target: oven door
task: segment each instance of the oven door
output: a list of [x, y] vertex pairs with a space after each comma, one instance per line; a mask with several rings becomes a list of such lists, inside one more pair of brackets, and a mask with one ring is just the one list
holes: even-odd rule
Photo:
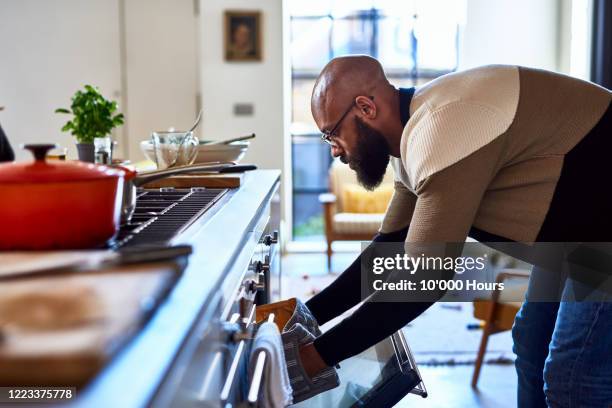
[[356, 407], [392, 407], [410, 392], [426, 398], [427, 393], [414, 359], [402, 332], [398, 331], [393, 335], [360, 354], [342, 362], [338, 371], [340, 379], [340, 385], [334, 389], [328, 391], [294, 405], [293, 407], [307, 408], [320, 407], [337, 407], [341, 408]]

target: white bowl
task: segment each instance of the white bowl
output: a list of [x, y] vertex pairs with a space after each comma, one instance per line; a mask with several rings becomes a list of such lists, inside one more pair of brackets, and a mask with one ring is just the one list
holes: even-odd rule
[[[198, 152], [194, 163], [221, 162], [239, 162], [245, 155], [249, 145], [249, 141], [240, 141], [229, 144], [223, 144], [209, 145], [201, 141], [198, 147]], [[145, 140], [140, 143], [141, 150], [148, 160], [155, 162], [154, 151], [152, 142], [149, 140]]]
[[198, 152], [194, 163], [202, 163], [219, 161], [220, 162], [239, 162], [244, 156], [249, 146], [249, 141], [239, 141], [228, 144], [221, 144], [211, 145], [201, 142], [198, 148]]

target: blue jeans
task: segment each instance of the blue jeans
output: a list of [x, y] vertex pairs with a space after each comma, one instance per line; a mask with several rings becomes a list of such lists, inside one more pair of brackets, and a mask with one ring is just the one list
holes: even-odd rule
[[[612, 301], [605, 293], [598, 301], [535, 302], [526, 300], [517, 314], [512, 331], [518, 378], [518, 404], [519, 408], [544, 407], [568, 407], [595, 408], [612, 407]], [[567, 299], [566, 294], [576, 288], [577, 283], [569, 280], [565, 286], [562, 299]], [[531, 281], [527, 298], [532, 287]]]

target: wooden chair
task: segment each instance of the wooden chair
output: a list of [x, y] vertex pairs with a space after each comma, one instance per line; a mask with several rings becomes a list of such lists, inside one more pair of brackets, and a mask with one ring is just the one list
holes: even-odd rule
[[[363, 213], [347, 212], [345, 203], [343, 203], [343, 189], [347, 186], [356, 186], [358, 182], [355, 172], [346, 165], [335, 159], [329, 170], [329, 192], [320, 195], [319, 200], [323, 207], [325, 232], [327, 248], [327, 257], [328, 271], [331, 271], [331, 261], [333, 253], [332, 245], [333, 241], [369, 241], [377, 232], [384, 217], [384, 213]], [[380, 186], [393, 186], [393, 172], [390, 165]]]
[[[515, 317], [523, 302], [516, 301], [516, 299], [523, 299], [527, 288], [527, 280], [530, 275], [528, 271], [517, 269], [508, 269], [497, 274], [496, 283], [506, 283], [504, 291], [497, 290], [493, 291], [490, 300], [476, 300], [473, 302], [474, 308], [474, 317], [485, 322], [482, 336], [475, 364], [471, 386], [476, 389], [488, 342], [490, 335], [509, 330], [512, 328]], [[507, 281], [516, 278], [525, 280], [524, 284], [518, 285], [511, 288], [507, 287]]]

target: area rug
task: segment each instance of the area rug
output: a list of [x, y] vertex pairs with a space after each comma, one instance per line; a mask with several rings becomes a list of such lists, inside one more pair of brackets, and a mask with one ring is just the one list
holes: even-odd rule
[[[450, 303], [438, 303], [434, 305], [403, 329], [404, 334], [418, 364], [423, 365], [467, 365], [474, 364], [482, 335], [482, 329], [468, 329], [468, 326], [478, 326], [479, 321], [473, 317], [473, 304], [464, 302], [454, 302]], [[490, 336], [484, 360], [486, 364], [513, 364], [515, 356], [512, 350], [512, 340], [510, 330]]]

